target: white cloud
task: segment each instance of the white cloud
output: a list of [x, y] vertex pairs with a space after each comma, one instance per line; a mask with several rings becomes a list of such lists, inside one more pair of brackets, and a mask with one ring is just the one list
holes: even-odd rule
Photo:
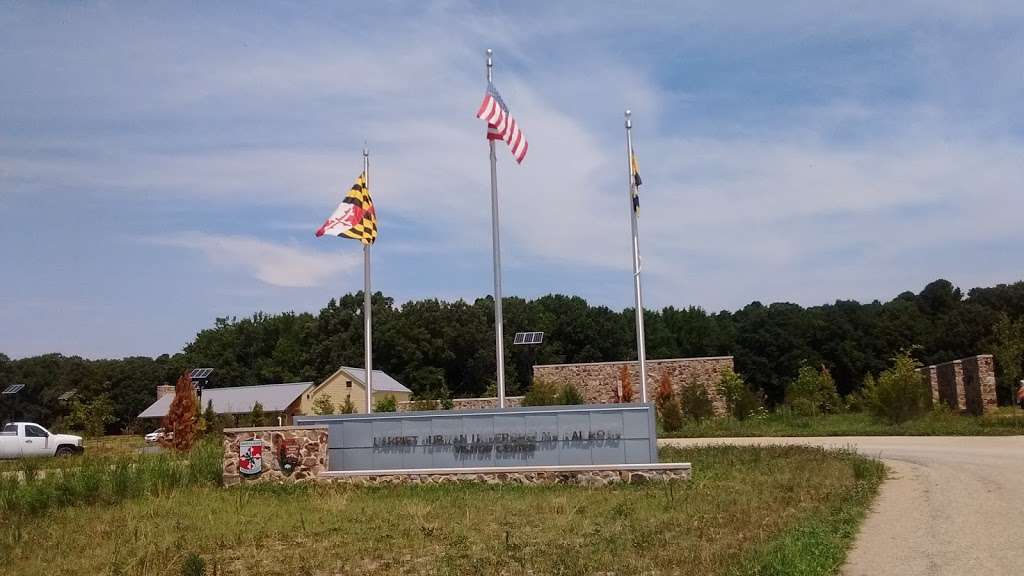
[[266, 284], [281, 287], [313, 287], [322, 285], [328, 280], [343, 273], [356, 270], [360, 262], [359, 257], [347, 254], [323, 253], [294, 246], [286, 246], [247, 236], [219, 235], [200, 232], [184, 232], [165, 237], [149, 238], [148, 241], [161, 245], [198, 250], [214, 265], [230, 269], [238, 269]]

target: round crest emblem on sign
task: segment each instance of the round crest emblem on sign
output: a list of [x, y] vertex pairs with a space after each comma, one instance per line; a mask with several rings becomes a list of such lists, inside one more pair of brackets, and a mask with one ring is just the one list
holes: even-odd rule
[[262, 469], [262, 457], [263, 445], [262, 440], [248, 440], [239, 443], [239, 458], [238, 467], [240, 475], [255, 476], [261, 473]]

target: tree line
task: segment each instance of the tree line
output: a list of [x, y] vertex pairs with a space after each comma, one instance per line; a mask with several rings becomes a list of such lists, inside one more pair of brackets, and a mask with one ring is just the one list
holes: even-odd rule
[[[888, 302], [842, 300], [822, 306], [804, 307], [790, 303], [752, 303], [739, 310], [710, 313], [696, 306], [645, 311], [648, 357], [659, 358], [734, 355], [736, 370], [770, 407], [783, 402], [787, 385], [796, 379], [801, 366], [826, 366], [842, 396], [859, 390], [867, 374], [879, 374], [901, 350], [927, 365], [981, 353], [996, 353], [1001, 399], [1009, 398], [1010, 383], [1020, 377], [1024, 338], [1024, 282], [962, 291], [947, 280], [935, 280], [918, 293], [904, 292]], [[13, 360], [0, 353], [0, 389], [14, 383], [27, 385], [19, 394], [0, 396], [0, 420], [25, 419], [50, 425], [75, 413], [84, 403], [105, 402], [111, 413], [105, 421], [109, 433], [128, 428], [136, 415], [152, 402], [156, 385], [173, 383], [189, 367], [215, 367], [213, 387], [323, 380], [340, 366], [363, 365], [362, 293], [353, 293], [331, 300], [317, 313], [256, 314], [246, 318], [218, 318], [176, 354], [96, 361], [51, 354]], [[374, 296], [374, 364], [408, 386], [420, 400], [494, 395], [493, 298], [464, 301], [418, 300], [396, 305], [393, 299], [377, 292]], [[513, 297], [504, 300], [506, 384], [509, 395], [528, 391], [533, 365], [635, 359], [634, 309], [616, 311], [571, 295], [549, 295], [530, 300]], [[542, 345], [512, 345], [512, 334], [521, 331], [545, 332]], [[74, 390], [74, 397], [60, 401], [61, 394]]]

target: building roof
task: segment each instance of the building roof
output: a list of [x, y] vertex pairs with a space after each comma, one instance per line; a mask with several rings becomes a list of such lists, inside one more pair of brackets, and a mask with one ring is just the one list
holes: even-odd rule
[[[249, 413], [258, 401], [266, 412], [282, 412], [312, 386], [312, 382], [294, 383], [203, 389], [201, 400], [201, 410], [205, 410], [207, 403], [212, 401], [214, 411], [219, 414], [228, 414]], [[175, 395], [169, 394], [159, 399], [139, 414], [139, 418], [158, 418], [166, 415]]]
[[[413, 392], [386, 373], [380, 370], [373, 370], [373, 380], [372, 384], [374, 392], [390, 392], [411, 393]], [[326, 382], [332, 379], [340, 372], [345, 372], [361, 385], [365, 390], [365, 369], [359, 368], [342, 366], [333, 374], [324, 381]]]

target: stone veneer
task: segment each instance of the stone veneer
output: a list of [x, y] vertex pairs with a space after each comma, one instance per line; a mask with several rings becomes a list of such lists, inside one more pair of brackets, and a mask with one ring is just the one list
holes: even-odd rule
[[933, 402], [946, 404], [949, 408], [977, 415], [982, 415], [997, 407], [996, 384], [993, 359], [991, 355], [984, 354], [956, 360], [936, 365], [924, 367], [920, 371], [930, 387]]
[[[327, 469], [328, 432], [326, 426], [286, 426], [280, 427], [230, 428], [224, 430], [222, 476], [225, 487], [241, 483], [260, 482], [290, 483], [314, 480]], [[262, 462], [262, 472], [258, 475], [251, 477], [239, 474], [238, 468], [239, 454], [239, 443], [248, 440], [262, 440], [263, 447]], [[282, 470], [280, 459], [280, 448], [286, 440], [294, 440], [298, 447], [299, 463], [291, 475]]]
[[596, 487], [623, 483], [634, 484], [683, 480], [688, 480], [692, 474], [689, 466], [681, 467], [621, 470], [533, 471], [504, 471], [500, 469], [483, 472], [415, 474], [417, 473], [360, 475], [338, 475], [328, 474], [321, 477], [325, 481], [361, 485], [384, 485], [466, 483], [539, 485], [562, 484]]
[[[481, 397], [479, 398], [460, 398], [452, 399], [452, 406], [451, 410], [493, 409], [498, 407], [498, 397]], [[396, 404], [397, 412], [410, 412], [420, 401], [403, 401]], [[505, 401], [506, 407], [520, 407], [522, 404], [523, 396], [506, 396]], [[434, 405], [434, 409], [441, 410], [443, 409], [439, 401], [431, 401]]]
[[[634, 402], [640, 402], [639, 369], [636, 361], [548, 365], [533, 366], [533, 381], [540, 379], [563, 384], [573, 384], [581, 393], [586, 403], [612, 403], [619, 388], [622, 367], [626, 366], [634, 391]], [[647, 360], [648, 399], [652, 401], [663, 374], [668, 373], [674, 391], [678, 395], [682, 388], [692, 382], [705, 388], [713, 404], [716, 415], [726, 415], [727, 408], [718, 391], [718, 386], [722, 373], [726, 370], [732, 370], [734, 365], [732, 356], [651, 360]]]

